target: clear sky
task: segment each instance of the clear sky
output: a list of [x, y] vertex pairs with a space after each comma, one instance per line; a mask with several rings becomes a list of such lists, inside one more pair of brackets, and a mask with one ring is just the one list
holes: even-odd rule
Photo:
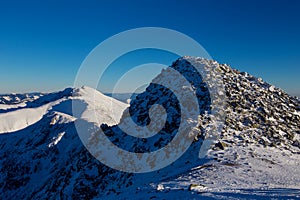
[[101, 42], [111, 36], [125, 30], [141, 27], [163, 27], [179, 31], [191, 37], [200, 43], [215, 60], [222, 63], [226, 63], [238, 69], [259, 77], [287, 91], [291, 94], [300, 96], [300, 1], [284, 0], [280, 1], [270, 0], [233, 1], [229, 0], [182, 1], [170, 0], [140, 0], [58, 1], [27, 1], [0, 1], [0, 92], [1, 93], [59, 90], [72, 85], [78, 69], [89, 52]]

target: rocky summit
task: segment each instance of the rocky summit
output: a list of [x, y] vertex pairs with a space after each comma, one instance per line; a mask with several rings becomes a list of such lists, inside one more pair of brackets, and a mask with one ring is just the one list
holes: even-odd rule
[[[282, 90], [260, 79], [212, 60], [185, 56], [179, 59], [155, 78], [145, 91], [137, 95], [127, 104], [108, 97], [90, 87], [69, 88], [61, 92], [48, 94], [2, 95], [0, 101], [0, 199], [170, 199], [220, 199], [224, 198], [239, 199], [275, 198], [284, 199], [300, 198], [300, 104], [299, 99], [290, 96]], [[181, 156], [165, 168], [146, 173], [132, 173], [124, 172], [108, 167], [93, 157], [85, 147], [77, 133], [76, 122], [85, 131], [90, 145], [97, 147], [102, 143], [97, 140], [99, 131], [103, 131], [108, 138], [117, 146], [127, 151], [138, 153], [152, 152], [165, 147], [175, 138], [180, 126], [184, 125], [189, 132], [193, 132], [192, 144]], [[129, 117], [139, 126], [161, 127], [157, 135], [146, 138], [133, 137], [122, 130], [119, 126], [127, 127]], [[192, 92], [195, 96], [197, 104], [197, 114], [189, 101], [180, 101], [177, 90]], [[203, 158], [198, 155], [205, 141], [210, 138], [212, 132], [217, 136]], [[165, 109], [165, 123], [161, 124], [153, 118], [160, 117], [161, 111], [149, 111], [157, 103]], [[115, 108], [115, 114], [119, 121], [117, 125], [111, 114], [110, 105]], [[221, 86], [225, 91], [210, 90]], [[205, 71], [206, 77], [201, 76], [200, 70]], [[71, 106], [78, 107], [75, 114]], [[123, 164], [130, 165], [130, 160]], [[180, 75], [186, 80], [180, 80]], [[217, 116], [222, 112], [222, 117]]]

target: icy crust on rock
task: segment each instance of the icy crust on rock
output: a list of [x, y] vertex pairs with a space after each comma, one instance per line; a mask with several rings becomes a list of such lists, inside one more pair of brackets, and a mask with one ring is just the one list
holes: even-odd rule
[[259, 144], [265, 146], [293, 149], [294, 146], [300, 148], [299, 142], [300, 128], [300, 105], [298, 99], [290, 96], [282, 90], [265, 82], [260, 78], [254, 77], [245, 72], [240, 72], [226, 65], [222, 65], [224, 83], [229, 106], [226, 110], [227, 116], [226, 121], [226, 125], [222, 131], [220, 138], [229, 144], [236, 145]]
[[[166, 122], [159, 133], [153, 137], [145, 138], [136, 138], [129, 136], [116, 126], [109, 127], [103, 124], [102, 127], [113, 142], [116, 138], [121, 138], [123, 139], [117, 143], [122, 148], [127, 149], [133, 152], [144, 152], [157, 150], [169, 143], [176, 134], [179, 126], [180, 126], [181, 112], [181, 107], [189, 107], [188, 102], [179, 102], [175, 94], [170, 89], [166, 87], [167, 83], [165, 82], [171, 82], [172, 85], [179, 90], [190, 90], [195, 92], [198, 99], [197, 103], [199, 103], [199, 113], [196, 115], [210, 113], [210, 99], [208, 90], [205, 83], [201, 80], [199, 76], [187, 71], [189, 63], [185, 61], [179, 61], [171, 66], [173, 68], [180, 67], [179, 71], [194, 80], [193, 87], [197, 89], [194, 91], [194, 89], [187, 85], [183, 85], [182, 82], [178, 81], [180, 75], [170, 77], [171, 69], [163, 70], [161, 74], [153, 80], [151, 84], [146, 89], [146, 91], [136, 96], [136, 98], [130, 102], [129, 111], [124, 113], [121, 119], [121, 123], [126, 123], [127, 118], [132, 118], [134, 122], [140, 126], [144, 126], [149, 125], [152, 121], [154, 127], [161, 127], [161, 123], [163, 123], [161, 116], [154, 117], [159, 114], [153, 111], [150, 116], [151, 107], [156, 104], [160, 105], [165, 109], [166, 115]], [[194, 112], [194, 110], [190, 110], [190, 112]], [[199, 119], [191, 119], [196, 121]], [[129, 128], [126, 130], [134, 130]]]
[[[225, 90], [222, 84], [212, 78], [218, 76], [220, 79], [220, 73], [219, 64], [214, 61], [210, 61], [200, 58], [194, 59], [190, 57], [184, 57], [176, 61], [168, 68], [162, 71], [151, 83], [144, 92], [138, 95], [130, 102], [130, 106], [123, 115], [119, 124], [114, 126], [108, 126], [104, 123], [101, 128], [112, 143], [109, 147], [105, 147], [107, 141], [101, 139], [103, 133], [95, 134], [90, 143], [89, 147], [97, 158], [104, 161], [111, 160], [107, 157], [111, 154], [110, 152], [106, 158], [103, 152], [108, 152], [112, 147], [116, 149], [114, 154], [118, 155], [127, 156], [125, 160], [131, 164], [123, 166], [121, 161], [117, 158], [109, 165], [123, 171], [134, 172], [144, 172], [159, 169], [164, 166], [163, 163], [170, 161], [168, 164], [172, 163], [180, 157], [187, 149], [191, 144], [193, 140], [198, 140], [200, 145], [205, 137], [207, 142], [205, 147], [194, 151], [195, 156], [205, 157], [207, 151], [214, 139], [212, 136], [222, 130], [222, 124], [225, 120], [224, 113], [224, 105], [226, 101], [224, 100]], [[157, 133], [147, 137], [134, 137], [132, 133], [146, 132], [145, 127]], [[154, 105], [160, 105], [165, 111], [166, 116], [162, 117], [161, 110], [151, 111]], [[210, 123], [206, 123], [209, 118], [215, 118]], [[128, 154], [122, 150], [133, 152]], [[118, 146], [121, 150], [117, 149], [114, 145]], [[223, 115], [220, 114], [222, 110]]]

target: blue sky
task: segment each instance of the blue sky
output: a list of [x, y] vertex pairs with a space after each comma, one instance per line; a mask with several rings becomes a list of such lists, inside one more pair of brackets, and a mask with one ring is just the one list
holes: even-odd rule
[[[0, 1], [0, 8], [0, 93], [41, 91], [49, 91], [58, 90], [68, 86], [72, 86], [77, 72], [82, 62], [91, 50], [104, 40], [113, 35], [129, 29], [141, 27], [162, 27], [177, 30], [191, 37], [201, 44], [213, 58], [219, 62], [229, 64], [233, 67], [259, 77], [287, 91], [291, 94], [300, 96], [300, 11], [300, 1], [294, 0], [283, 1], [269, 0], [252, 1], [213, 0], [177, 1], [143, 0], [145, 1], [132, 0], [122, 1], [118, 0], [90, 1], [32, 1]], [[137, 55], [132, 58], [140, 59]], [[162, 59], [167, 63], [169, 59]], [[158, 58], [159, 53], [155, 53]]]

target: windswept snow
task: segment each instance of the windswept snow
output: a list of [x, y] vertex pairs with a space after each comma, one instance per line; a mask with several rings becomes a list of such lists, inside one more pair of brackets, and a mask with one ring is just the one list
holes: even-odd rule
[[[0, 133], [8, 133], [18, 131], [32, 125], [42, 119], [42, 117], [50, 112], [58, 111], [67, 112], [64, 114], [72, 115], [72, 101], [74, 101], [78, 112], [76, 117], [83, 119], [89, 122], [93, 122], [99, 125], [105, 123], [112, 125], [117, 123], [121, 116], [123, 111], [128, 105], [112, 98], [104, 95], [96, 90], [88, 87], [85, 87], [74, 90], [73, 95], [67, 96], [63, 96], [62, 98], [51, 101], [56, 94], [49, 94], [49, 99], [45, 94], [43, 102], [37, 102], [33, 101], [28, 103], [30, 105], [34, 105], [34, 108], [32, 108], [26, 104], [26, 101], [20, 104], [10, 105], [0, 104]], [[114, 112], [114, 116], [110, 115], [110, 111]], [[9, 111], [10, 108], [13, 111]], [[44, 103], [49, 101], [49, 103]]]
[[[103, 94], [94, 89], [85, 86], [75, 90], [73, 95], [73, 99], [78, 100], [82, 100], [86, 105], [86, 110], [78, 112], [82, 114], [76, 117], [86, 120], [86, 121], [95, 123], [99, 126], [104, 123], [109, 125], [113, 125], [118, 123], [122, 115], [124, 110], [129, 106], [126, 104]], [[77, 109], [81, 110], [80, 108], [81, 106], [75, 103], [73, 106], [74, 113]]]
[[25, 128], [39, 121], [49, 108], [50, 104], [42, 106], [41, 106], [37, 108], [25, 108], [6, 113], [0, 113], [0, 133], [7, 133], [17, 131]]
[[4, 110], [2, 111], [10, 109], [21, 108], [26, 106], [26, 103], [22, 103], [18, 104], [0, 104], [0, 110]]

